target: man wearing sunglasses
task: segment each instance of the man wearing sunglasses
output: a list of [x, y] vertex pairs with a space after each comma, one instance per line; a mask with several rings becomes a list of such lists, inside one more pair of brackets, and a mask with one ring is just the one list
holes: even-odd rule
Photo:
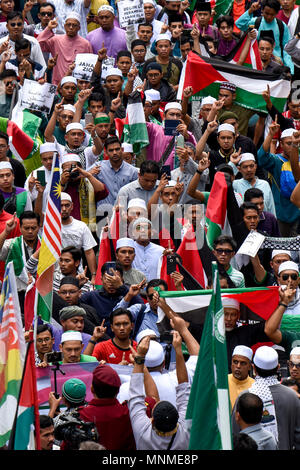
[[300, 384], [300, 348], [299, 346], [293, 348], [290, 354], [290, 358], [288, 362], [287, 362], [289, 369], [290, 374], [290, 378], [296, 381], [299, 386]]
[[291, 315], [296, 315], [300, 314], [300, 302], [299, 279], [299, 269], [297, 264], [292, 261], [286, 261], [279, 266], [278, 273], [278, 281], [281, 286], [286, 286], [290, 289], [294, 290], [295, 292], [294, 298], [286, 305], [286, 309], [284, 313]]
[[231, 264], [231, 262], [235, 255], [236, 251], [236, 244], [233, 238], [229, 236], [225, 235], [220, 235], [214, 242], [214, 246], [213, 253], [216, 258], [218, 263], [224, 270], [237, 288], [245, 288], [245, 282], [244, 275], [239, 271], [234, 268]]

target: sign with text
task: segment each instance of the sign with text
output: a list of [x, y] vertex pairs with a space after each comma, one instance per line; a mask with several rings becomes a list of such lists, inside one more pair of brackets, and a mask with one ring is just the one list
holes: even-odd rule
[[77, 54], [75, 60], [75, 68], [73, 72], [73, 75], [76, 79], [90, 81], [93, 71], [94, 68], [98, 58], [98, 54], [91, 54], [87, 53], [85, 54]]
[[265, 238], [265, 236], [255, 231], [251, 231], [239, 249], [237, 253], [238, 254], [242, 254], [247, 255], [251, 257], [255, 257], [261, 246]]
[[56, 92], [57, 88], [55, 85], [47, 83], [43, 84], [38, 83], [37, 81], [25, 79], [21, 94], [21, 100], [20, 104], [22, 109], [29, 109], [42, 112], [49, 114], [51, 110]]
[[122, 0], [117, 3], [118, 7], [119, 15], [119, 23], [121, 28], [124, 28], [130, 25], [141, 23], [145, 22], [145, 16], [143, 4], [143, 0]]

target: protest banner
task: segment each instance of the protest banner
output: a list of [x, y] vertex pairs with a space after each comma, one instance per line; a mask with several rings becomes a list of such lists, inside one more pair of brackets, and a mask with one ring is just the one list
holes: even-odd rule
[[42, 85], [35, 80], [31, 80], [25, 79], [20, 98], [20, 107], [23, 109], [30, 109], [36, 111], [44, 112], [49, 114], [51, 110], [57, 87], [54, 85], [47, 83]]
[[76, 79], [90, 81], [92, 74], [94, 68], [98, 58], [98, 54], [93, 54], [87, 53], [85, 54], [77, 54], [75, 60], [75, 68], [73, 71], [73, 75]]
[[130, 25], [141, 23], [145, 22], [145, 16], [143, 4], [143, 0], [122, 0], [117, 3], [118, 7], [119, 15], [119, 23], [121, 28], [124, 28]]

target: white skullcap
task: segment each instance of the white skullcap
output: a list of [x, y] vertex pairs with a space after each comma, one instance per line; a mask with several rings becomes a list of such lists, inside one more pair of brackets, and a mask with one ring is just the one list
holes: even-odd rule
[[132, 144], [126, 143], [122, 143], [121, 148], [122, 146], [123, 151], [126, 152], [133, 153], [133, 148]]
[[288, 250], [273, 250], [271, 255], [271, 259], [272, 259], [276, 256], [282, 254], [286, 254], [290, 256], [291, 259], [291, 252]]
[[148, 102], [152, 104], [152, 99], [148, 96], [149, 97], [145, 96], [145, 102]]
[[146, 4], [152, 4], [155, 8], [156, 6], [156, 2], [153, 0], [143, 0], [143, 3]]
[[13, 170], [12, 166], [11, 166], [10, 162], [6, 161], [2, 162], [0, 162], [0, 170], [4, 169], [8, 169]]
[[157, 90], [153, 89], [149, 89], [144, 92], [147, 100], [150, 99], [155, 101], [156, 100], [160, 100], [161, 98], [160, 92]]
[[295, 347], [291, 350], [290, 355], [290, 356], [293, 355], [300, 355], [300, 347]]
[[251, 361], [253, 356], [253, 352], [252, 349], [246, 346], [242, 345], [239, 345], [235, 347], [232, 354], [232, 357], [236, 355], [246, 357]]
[[66, 76], [61, 79], [60, 85], [63, 86], [65, 83], [70, 82], [75, 84], [76, 86], [77, 84], [77, 79], [75, 77], [71, 76]]
[[66, 127], [66, 133], [68, 133], [70, 131], [75, 129], [76, 130], [80, 130], [84, 132], [84, 129], [81, 123], [75, 122], [73, 122], [69, 124]]
[[271, 370], [275, 368], [278, 364], [278, 354], [274, 348], [266, 346], [262, 346], [257, 349], [255, 353], [253, 361], [256, 366], [264, 370]]
[[117, 240], [116, 245], [116, 249], [118, 249], [122, 247], [131, 247], [135, 249], [135, 245], [133, 240], [130, 238], [125, 237]]
[[98, 15], [101, 11], [107, 11], [111, 12], [115, 17], [115, 13], [113, 7], [112, 7], [109, 5], [103, 5], [98, 9], [98, 13], [97, 11]]
[[177, 109], [181, 111], [182, 111], [182, 107], [180, 103], [176, 102], [169, 102], [171, 103], [167, 103], [164, 109], [164, 113], [165, 112], [170, 109]]
[[112, 67], [108, 69], [106, 73], [106, 77], [104, 78], [107, 78], [109, 76], [120, 76], [122, 79], [123, 77], [122, 73], [120, 69], [115, 67]]
[[80, 332], [78, 331], [67, 331], [63, 333], [61, 337], [61, 344], [66, 341], [76, 340], [77, 341], [81, 341], [82, 343], [82, 336]]
[[146, 223], [152, 226], [152, 222], [148, 219], [144, 217], [140, 217], [133, 222], [133, 226], [132, 227], [134, 231], [136, 227], [136, 226], [143, 223]]
[[291, 137], [294, 133], [295, 131], [296, 133], [296, 129], [292, 128], [289, 128], [282, 131], [281, 135], [281, 139], [285, 138], [286, 137]]
[[223, 307], [231, 308], [235, 309], [239, 311], [240, 309], [240, 305], [238, 301], [232, 298], [228, 297], [223, 297], [222, 295], [222, 303]]
[[164, 360], [164, 356], [165, 357], [163, 348], [161, 344], [156, 341], [150, 340], [150, 343], [148, 351], [145, 357], [145, 366], [148, 367], [156, 367], [162, 364]]
[[48, 142], [41, 145], [40, 146], [40, 154], [48, 152], [52, 152], [57, 151], [56, 143]]
[[81, 22], [81, 18], [79, 14], [75, 12], [70, 12], [66, 17], [65, 23], [68, 19], [74, 19], [78, 21], [80, 24]]
[[157, 335], [155, 331], [151, 329], [147, 329], [140, 331], [136, 337], [136, 342], [139, 343], [144, 337], [149, 336], [153, 336], [157, 337]]
[[76, 110], [75, 106], [74, 106], [70, 104], [65, 104], [67, 105], [63, 105], [64, 110], [68, 110], [73, 112], [74, 114], [76, 111]]
[[215, 98], [211, 96], [206, 96], [208, 97], [204, 97], [201, 102], [201, 108], [204, 105], [209, 104], [213, 104], [216, 100]]
[[177, 182], [173, 180], [169, 180], [167, 186], [166, 184], [165, 188], [169, 187], [173, 187], [176, 186]]
[[138, 198], [134, 198], [129, 201], [127, 208], [130, 209], [131, 207], [135, 207], [142, 208], [146, 210], [147, 210], [146, 202], [142, 199]]
[[[170, 36], [168, 34], [164, 33], [163, 34], [159, 34], [156, 38], [155, 43], [156, 43], [160, 40], [167, 40], [171, 42]], [[171, 0], [173, 1], [175, 0]]]
[[62, 192], [61, 193], [61, 200], [66, 200], [70, 202], [72, 202], [72, 198], [71, 197], [68, 193]]
[[220, 133], [222, 131], [229, 131], [233, 133], [234, 135], [235, 133], [235, 128], [230, 124], [220, 124], [218, 128], [217, 133]]
[[241, 153], [241, 158], [238, 164], [239, 165], [241, 165], [243, 162], [248, 161], [255, 161], [255, 158], [253, 154], [251, 153], [243, 153], [242, 155]]
[[61, 159], [61, 162], [62, 164], [70, 162], [77, 162], [81, 163], [80, 157], [76, 154], [68, 153], [69, 154], [64, 154]]
[[292, 270], [298, 272], [299, 272], [298, 264], [292, 261], [286, 261], [282, 263], [281, 263], [278, 270], [278, 275], [280, 275], [280, 273], [286, 270]]

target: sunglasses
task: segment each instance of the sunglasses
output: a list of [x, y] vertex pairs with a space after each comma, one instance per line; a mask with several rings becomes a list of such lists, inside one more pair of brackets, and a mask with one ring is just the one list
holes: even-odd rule
[[222, 253], [226, 254], [230, 254], [234, 252], [234, 250], [227, 249], [223, 249], [219, 248], [220, 249], [215, 249], [215, 250], [218, 254], [222, 254]]
[[290, 278], [294, 281], [296, 281], [298, 278], [299, 277], [298, 274], [294, 273], [296, 274], [282, 274], [282, 280], [286, 281]]
[[17, 27], [15, 26], [19, 27], [23, 26], [23, 23], [22, 22], [18, 22], [18, 23], [13, 22], [11, 23], [10, 24], [11, 27]]
[[298, 369], [300, 369], [300, 363], [298, 363], [296, 364], [291, 361], [287, 361], [288, 366], [292, 368], [295, 367]]
[[40, 12], [40, 15], [44, 17], [45, 16], [53, 16], [53, 12]]

